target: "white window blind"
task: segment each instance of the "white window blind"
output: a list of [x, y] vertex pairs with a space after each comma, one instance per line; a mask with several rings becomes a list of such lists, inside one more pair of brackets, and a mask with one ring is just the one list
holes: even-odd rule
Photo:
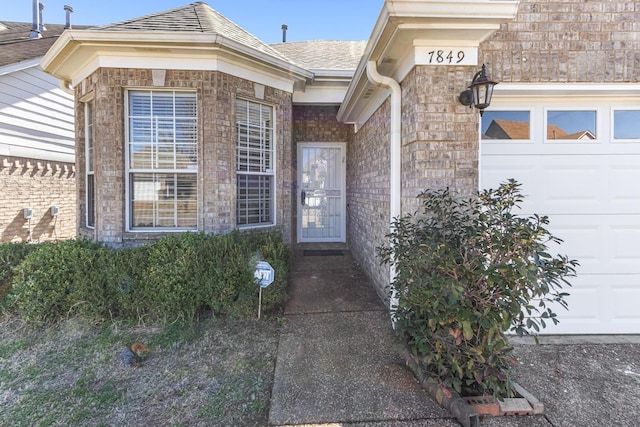
[[275, 199], [274, 194], [274, 176], [273, 159], [274, 155], [273, 128], [273, 107], [259, 103], [238, 99], [236, 103], [236, 131], [237, 135], [236, 146], [237, 197], [237, 223], [239, 227], [261, 226], [274, 224]]

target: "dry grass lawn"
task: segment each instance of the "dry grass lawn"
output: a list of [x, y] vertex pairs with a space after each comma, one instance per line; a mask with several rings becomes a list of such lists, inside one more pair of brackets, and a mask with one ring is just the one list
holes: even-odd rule
[[[208, 319], [194, 325], [177, 322], [161, 326], [112, 324], [91, 325], [78, 319], [71, 319], [59, 325], [33, 327], [14, 317], [0, 318], [0, 425], [23, 426], [73, 426], [77, 425], [106, 426], [165, 426], [265, 426], [267, 421], [280, 326], [278, 319], [265, 320], [245, 319], [236, 320]], [[138, 368], [123, 366], [118, 359], [120, 351], [135, 341], [143, 342], [150, 351]]]

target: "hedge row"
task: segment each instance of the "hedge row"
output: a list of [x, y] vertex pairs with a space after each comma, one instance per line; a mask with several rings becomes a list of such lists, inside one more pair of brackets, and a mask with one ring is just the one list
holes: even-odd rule
[[179, 318], [194, 320], [207, 311], [215, 315], [246, 316], [257, 311], [259, 288], [253, 279], [256, 260], [267, 260], [276, 270], [275, 282], [263, 294], [263, 310], [268, 311], [281, 305], [285, 297], [289, 252], [276, 233], [243, 234], [235, 232], [227, 235], [210, 236], [202, 234], [188, 233], [171, 235], [141, 247], [122, 249], [112, 249], [88, 240], [73, 240], [35, 245], [0, 244], [0, 289], [5, 288], [5, 295], [0, 294], [0, 307], [15, 312], [32, 321], [57, 321], [77, 314], [93, 320], [119, 319], [160, 321]]

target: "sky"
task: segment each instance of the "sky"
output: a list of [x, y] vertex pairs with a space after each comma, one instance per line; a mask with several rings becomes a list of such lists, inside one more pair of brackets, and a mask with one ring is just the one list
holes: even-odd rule
[[[266, 43], [278, 43], [282, 41], [282, 24], [288, 24], [287, 41], [322, 40], [367, 40], [382, 8], [383, 0], [206, 0], [208, 4], [223, 15]], [[64, 4], [73, 7], [72, 25], [101, 25], [118, 22], [187, 5], [194, 0], [43, 0], [44, 8], [44, 23], [65, 24]], [[0, 21], [32, 22], [32, 0], [1, 0], [0, 13]]]

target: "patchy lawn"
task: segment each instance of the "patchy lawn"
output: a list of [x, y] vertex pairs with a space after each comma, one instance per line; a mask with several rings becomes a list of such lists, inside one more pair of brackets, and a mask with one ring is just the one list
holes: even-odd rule
[[[59, 325], [33, 328], [14, 318], [0, 319], [0, 423], [13, 426], [86, 425], [140, 425], [265, 426], [267, 422], [280, 325], [278, 320], [238, 320], [206, 319], [195, 326], [178, 322], [164, 326], [130, 326], [119, 324], [90, 325], [78, 319], [71, 319]], [[119, 358], [120, 351], [135, 341], [143, 342], [149, 350], [140, 367], [136, 368], [121, 365]]]

